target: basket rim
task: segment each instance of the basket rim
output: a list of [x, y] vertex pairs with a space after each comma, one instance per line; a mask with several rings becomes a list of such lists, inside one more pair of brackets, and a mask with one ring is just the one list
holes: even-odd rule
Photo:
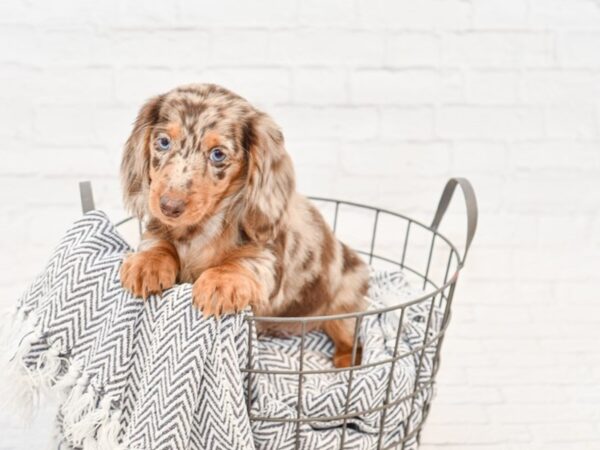
[[[316, 196], [307, 196], [311, 201], [326, 202], [338, 205], [346, 205], [374, 211], [378, 214], [386, 214], [406, 220], [409, 224], [414, 224], [442, 239], [450, 248], [450, 258], [456, 257], [457, 261], [456, 269], [452, 275], [447, 275], [446, 280], [442, 285], [438, 286], [431, 282], [435, 289], [421, 295], [401, 301], [397, 304], [380, 308], [373, 308], [362, 311], [327, 315], [311, 316], [288, 316], [284, 317], [278, 316], [257, 316], [250, 314], [246, 316], [246, 320], [256, 322], [285, 323], [300, 323], [303, 327], [309, 322], [320, 322], [332, 320], [360, 318], [370, 315], [388, 313], [399, 309], [406, 308], [436, 297], [440, 294], [444, 297], [443, 292], [455, 283], [464, 265], [464, 254], [462, 257], [456, 247], [449, 239], [435, 228], [404, 214], [375, 206], [345, 200]], [[135, 216], [130, 216], [115, 223], [116, 228], [136, 218]], [[407, 269], [427, 281], [426, 276], [407, 266], [401, 266], [402, 270]], [[376, 258], [386, 261], [386, 258], [370, 253], [365, 254], [371, 254]]]

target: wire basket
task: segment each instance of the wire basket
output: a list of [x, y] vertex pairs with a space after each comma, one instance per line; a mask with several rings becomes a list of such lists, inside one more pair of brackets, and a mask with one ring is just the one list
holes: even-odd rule
[[[248, 377], [247, 388], [248, 411], [251, 422], [293, 423], [295, 427], [295, 450], [300, 448], [300, 425], [313, 422], [342, 421], [340, 449], [344, 448], [349, 419], [355, 416], [377, 413], [381, 416], [376, 449], [405, 449], [417, 442], [429, 411], [436, 376], [440, 363], [440, 351], [451, 314], [451, 307], [458, 278], [476, 231], [478, 214], [476, 197], [470, 182], [463, 178], [451, 178], [445, 186], [432, 222], [427, 225], [401, 214], [362, 204], [325, 198], [311, 197], [330, 224], [337, 237], [356, 251], [373, 267], [401, 271], [419, 291], [415, 298], [400, 299], [382, 307], [361, 312], [324, 316], [296, 317], [265, 317], [249, 316], [248, 363], [241, 371]], [[253, 363], [253, 330], [258, 322], [285, 323], [298, 326], [301, 331], [298, 370], [278, 371], [277, 375], [297, 376], [298, 400], [295, 418], [258, 416], [251, 414], [252, 377], [269, 374], [268, 370], [257, 369]], [[356, 363], [360, 322], [367, 316], [394, 313], [399, 315], [393, 357], [368, 364], [373, 368], [384, 365], [390, 366], [385, 399], [382, 404], [359, 412], [348, 412], [354, 372], [367, 366]], [[303, 365], [307, 324], [338, 319], [354, 320], [355, 334], [352, 352], [352, 364], [346, 368], [329, 368], [321, 370], [304, 370]], [[305, 376], [331, 373], [347, 371], [348, 377], [345, 413], [326, 417], [312, 417], [304, 413], [301, 400]], [[462, 256], [453, 243], [437, 230], [450, 203], [456, 186], [460, 186], [465, 198], [467, 218], [466, 244]], [[422, 343], [404, 354], [398, 352], [398, 342], [402, 333], [404, 313], [408, 308], [419, 304], [426, 305], [428, 313]], [[408, 357], [417, 357], [415, 384], [411, 394], [395, 399], [391, 398], [392, 376], [397, 362]], [[410, 403], [410, 413], [402, 423], [398, 423], [398, 429], [402, 428], [399, 440], [384, 445], [384, 423], [389, 409], [400, 402]], [[81, 182], [80, 187], [82, 205], [84, 212], [94, 209], [90, 182]], [[430, 334], [434, 309], [441, 312], [442, 319], [439, 328]], [[427, 377], [422, 377], [425, 353], [434, 355]], [[119, 227], [133, 219], [128, 218], [117, 223]], [[422, 399], [417, 407], [416, 398]]]

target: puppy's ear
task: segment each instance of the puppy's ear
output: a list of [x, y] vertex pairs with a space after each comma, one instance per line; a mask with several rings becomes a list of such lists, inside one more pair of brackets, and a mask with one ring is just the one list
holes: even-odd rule
[[147, 206], [147, 199], [149, 188], [149, 166], [150, 152], [149, 143], [151, 126], [158, 122], [160, 108], [163, 101], [163, 96], [157, 96], [147, 101], [140, 110], [136, 119], [132, 132], [125, 145], [121, 163], [121, 176], [124, 202], [127, 210], [139, 218], [144, 217]]
[[285, 150], [283, 135], [272, 119], [263, 113], [260, 113], [245, 125], [243, 144], [248, 153], [248, 163], [247, 182], [245, 190], [245, 205], [242, 220], [242, 225], [247, 235], [252, 239], [259, 242], [265, 242], [276, 237], [285, 215], [290, 198], [295, 188], [294, 174], [291, 159]]

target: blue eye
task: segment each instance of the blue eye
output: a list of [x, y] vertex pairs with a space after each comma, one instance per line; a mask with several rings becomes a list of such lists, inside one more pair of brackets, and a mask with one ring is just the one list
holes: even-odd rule
[[210, 153], [209, 157], [211, 161], [216, 162], [222, 162], [226, 157], [225, 153], [219, 148], [213, 148]]
[[156, 142], [157, 142], [157, 147], [159, 150], [166, 151], [170, 149], [171, 147], [171, 140], [167, 137], [159, 137]]

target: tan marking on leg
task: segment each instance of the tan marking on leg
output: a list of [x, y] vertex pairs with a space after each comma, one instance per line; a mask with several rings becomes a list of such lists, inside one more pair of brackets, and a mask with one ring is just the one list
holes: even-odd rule
[[[331, 338], [335, 345], [335, 349], [332, 361], [335, 366], [339, 368], [344, 367], [348, 367], [352, 365], [352, 350], [354, 337], [351, 325], [348, 320], [330, 320], [323, 323], [323, 328], [326, 334]], [[354, 365], [359, 365], [361, 361], [361, 350], [359, 346], [356, 352]]]

